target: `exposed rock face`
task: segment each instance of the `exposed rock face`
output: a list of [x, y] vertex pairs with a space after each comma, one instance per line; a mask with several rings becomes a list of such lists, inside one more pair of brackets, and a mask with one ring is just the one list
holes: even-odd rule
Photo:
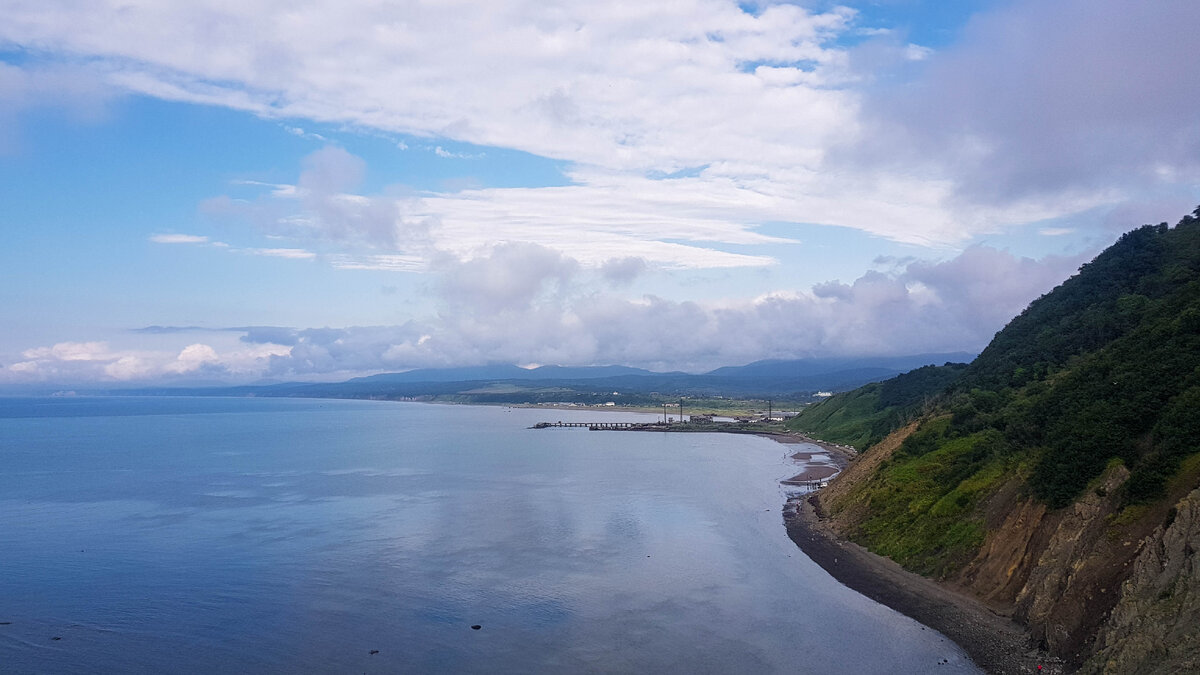
[[1200, 672], [1200, 558], [1195, 554], [1200, 548], [1200, 489], [1196, 489], [1178, 502], [1169, 524], [1159, 527], [1150, 537], [1133, 563], [1131, 572], [1121, 588], [1120, 599], [1096, 639], [1096, 655], [1083, 667], [1086, 673], [1169, 673]]
[[1029, 579], [1016, 597], [1015, 612], [1030, 628], [1035, 639], [1044, 642], [1051, 652], [1078, 663], [1090, 653], [1090, 639], [1116, 601], [1118, 586], [1127, 573], [1129, 562], [1138, 550], [1140, 537], [1129, 539], [1130, 534], [1113, 528], [1111, 521], [1117, 510], [1117, 490], [1129, 475], [1122, 465], [1106, 471], [1099, 486], [1051, 518], [1044, 518], [1039, 529], [1052, 533], [1029, 573]]
[[1053, 530], [1042, 522], [1049, 516], [1045, 505], [1021, 496], [1021, 481], [1014, 479], [1006, 483], [986, 505], [985, 522], [990, 533], [976, 557], [953, 581], [999, 610], [1010, 612], [1037, 562], [1041, 552], [1045, 550]]
[[[1138, 644], [1180, 643], [1174, 651], [1196, 655], [1200, 645], [1194, 629], [1188, 643], [1177, 638], [1193, 624], [1200, 625], [1200, 581], [1192, 553], [1200, 547], [1195, 537], [1200, 530], [1200, 498], [1180, 507], [1167, 539], [1153, 529], [1164, 521], [1167, 506], [1121, 514], [1120, 488], [1130, 474], [1122, 465], [1108, 468], [1098, 481], [1071, 506], [1053, 512], [1022, 490], [1023, 478], [1015, 476], [979, 505], [988, 534], [975, 559], [946, 581], [1026, 625], [1035, 642], [1077, 667], [1100, 648], [1104, 656], [1096, 672], [1142, 672], [1141, 666], [1114, 670], [1103, 667], [1107, 662], [1134, 663], [1137, 657], [1124, 655]], [[911, 426], [897, 431], [860, 458], [820, 493], [820, 502], [831, 510], [833, 531], [853, 538], [858, 526], [870, 515], [870, 504], [863, 499], [859, 488], [866, 484], [915, 427]], [[1105, 624], [1122, 594], [1121, 585], [1129, 577], [1134, 584], [1144, 569], [1160, 569], [1162, 561], [1141, 562], [1148, 554], [1169, 549], [1179, 551], [1170, 555], [1171, 588], [1191, 589], [1170, 595], [1181, 603], [1190, 602], [1187, 618], [1147, 633], [1142, 605], [1131, 605]], [[1168, 580], [1143, 581], [1142, 602], [1158, 602]], [[1169, 602], [1159, 607], [1164, 612], [1177, 612]], [[1145, 657], [1149, 661], [1163, 656], [1161, 650]]]

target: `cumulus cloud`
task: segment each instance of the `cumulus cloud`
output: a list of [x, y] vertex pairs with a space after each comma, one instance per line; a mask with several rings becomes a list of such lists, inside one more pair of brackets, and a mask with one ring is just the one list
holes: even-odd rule
[[[973, 247], [955, 258], [938, 262], [914, 260], [887, 273], [871, 271], [849, 283], [831, 282], [804, 292], [770, 294], [753, 300], [712, 303], [680, 302], [652, 296], [631, 300], [604, 294], [581, 294], [551, 302], [529, 302], [513, 312], [485, 313], [460, 312], [406, 325], [397, 335], [386, 328], [370, 328], [371, 339], [380, 341], [368, 351], [382, 355], [376, 367], [382, 369], [500, 361], [577, 364], [624, 363], [664, 369], [700, 369], [767, 358], [978, 350], [1024, 306], [1078, 269], [1083, 257], [1022, 258], [990, 247]], [[533, 282], [526, 282], [517, 297], [528, 300]], [[358, 329], [348, 329], [333, 340], [340, 344]]]
[[224, 195], [211, 198], [201, 204], [202, 212], [220, 219], [236, 218], [252, 223], [268, 235], [302, 240], [331, 242], [342, 246], [392, 249], [408, 247], [422, 248], [428, 238], [429, 220], [423, 217], [409, 218], [415, 200], [384, 195], [368, 196], [354, 193], [366, 174], [367, 167], [362, 159], [337, 146], [329, 145], [305, 157], [296, 184], [275, 184], [241, 181], [240, 185], [265, 188], [265, 193], [255, 200], [235, 199]]
[[633, 255], [609, 259], [600, 265], [600, 274], [613, 285], [625, 285], [630, 283], [639, 276], [645, 273], [649, 267], [645, 259]]
[[[373, 372], [497, 362], [577, 365], [619, 363], [659, 369], [699, 370], [757, 359], [978, 350], [1029, 302], [1075, 271], [1083, 257], [1048, 257], [1038, 261], [980, 245], [950, 259], [893, 261], [888, 271], [871, 270], [850, 282], [830, 281], [804, 291], [774, 293], [746, 301], [683, 302], [652, 296], [630, 299], [604, 293], [580, 292], [578, 264], [551, 250], [515, 243], [474, 261], [448, 261], [441, 290], [458, 309], [395, 326], [296, 329], [264, 326], [219, 329], [241, 332], [242, 349], [217, 350], [204, 343], [192, 343], [176, 352], [117, 351], [104, 343], [65, 343], [27, 350], [22, 359], [0, 372], [6, 380], [53, 380], [71, 375], [109, 380], [168, 378], [203, 373], [224, 378], [335, 379]], [[154, 334], [171, 334], [168, 327], [155, 327]]]
[[351, 194], [364, 178], [367, 166], [362, 159], [336, 146], [327, 146], [304, 159], [304, 168], [299, 177], [295, 193], [307, 214], [313, 216], [304, 224], [317, 230], [321, 236], [337, 241], [362, 241], [368, 244], [393, 248], [397, 245], [397, 228], [402, 224], [397, 201], [389, 199], [371, 199]]
[[442, 291], [444, 299], [453, 306], [491, 313], [527, 307], [544, 292], [553, 296], [564, 287], [578, 271], [578, 262], [558, 252], [536, 244], [520, 242], [499, 244], [485, 255], [463, 261], [450, 258], [443, 259], [439, 266], [443, 286]]
[[[257, 344], [220, 353], [208, 344], [191, 343], [178, 351], [120, 349], [112, 347], [106, 342], [62, 342], [51, 346], [28, 349], [21, 354], [22, 360], [0, 369], [0, 382], [13, 383], [47, 382], [72, 384], [86, 382], [97, 383], [168, 382], [198, 378], [241, 379], [261, 376], [269, 367], [269, 358], [289, 353], [289, 347], [276, 344]], [[163, 330], [152, 334], [164, 334]]]

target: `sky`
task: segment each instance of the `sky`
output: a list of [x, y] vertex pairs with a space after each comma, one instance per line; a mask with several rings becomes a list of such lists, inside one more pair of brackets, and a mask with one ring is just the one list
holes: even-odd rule
[[879, 0], [812, 2], [494, 0], [487, 2], [8, 0], [0, 8], [0, 386], [337, 380], [370, 373], [491, 363], [630, 366], [696, 372], [763, 359], [976, 351], [1031, 301], [1060, 283], [1124, 231], [1145, 223], [1174, 222], [1200, 204], [1200, 4], [1192, 0]]

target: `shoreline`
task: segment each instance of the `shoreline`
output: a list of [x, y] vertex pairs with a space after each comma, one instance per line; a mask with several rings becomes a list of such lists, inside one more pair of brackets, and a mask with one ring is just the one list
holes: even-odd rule
[[975, 599], [950, 589], [939, 583], [906, 570], [892, 560], [879, 556], [852, 542], [843, 540], [833, 533], [821, 509], [818, 493], [811, 493], [789, 500], [783, 508], [783, 520], [788, 535], [801, 551], [842, 584], [941, 633], [961, 647], [978, 667], [986, 672], [1001, 675], [1035, 673], [1065, 673], [1064, 664], [1036, 648], [1025, 629], [1011, 619], [994, 612]]
[[[932, 580], [908, 571], [890, 559], [879, 556], [854, 543], [840, 539], [831, 529], [820, 510], [818, 492], [807, 492], [803, 496], [788, 499], [783, 508], [783, 520], [788, 536], [803, 553], [841, 584], [922, 624], [939, 632], [958, 645], [979, 668], [986, 672], [1002, 675], [1066, 673], [1062, 662], [1037, 649], [1026, 630], [1011, 619], [996, 613], [975, 599], [950, 589]], [[828, 453], [839, 473], [859, 456], [854, 448], [818, 440], [798, 431], [770, 431], [729, 428], [688, 431], [699, 433], [723, 433], [762, 436], [784, 445], [811, 444]], [[568, 410], [586, 409], [581, 407], [500, 404], [455, 404]], [[608, 414], [626, 412], [654, 413], [654, 410], [620, 407], [590, 410]], [[795, 462], [808, 458], [791, 456]], [[430, 400], [427, 404], [447, 404]]]

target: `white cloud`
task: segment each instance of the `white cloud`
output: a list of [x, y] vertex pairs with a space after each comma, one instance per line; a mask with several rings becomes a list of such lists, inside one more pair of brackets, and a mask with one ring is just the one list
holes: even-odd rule
[[[41, 109], [51, 107], [64, 111], [73, 120], [88, 123], [101, 121], [107, 116], [109, 106], [116, 93], [103, 82], [103, 77], [88, 68], [79, 68], [56, 63], [19, 66], [0, 61], [0, 156], [21, 148], [20, 124], [24, 117]], [[0, 8], [0, 23], [3, 23], [4, 10]]]
[[428, 263], [424, 258], [417, 256], [384, 254], [364, 255], [336, 254], [328, 257], [331, 266], [337, 269], [356, 270], [366, 270], [408, 272], [419, 272], [427, 269]]
[[544, 293], [554, 296], [569, 283], [578, 270], [578, 262], [556, 251], [532, 243], [507, 243], [494, 247], [487, 256], [462, 261], [451, 259], [440, 261], [444, 300], [453, 307], [464, 307], [481, 314], [496, 314], [508, 310], [527, 307]]
[[[149, 237], [150, 242], [165, 244], [206, 245], [231, 253], [265, 257], [271, 257], [298, 260], [315, 260], [318, 256], [315, 252], [300, 248], [277, 247], [263, 248], [253, 248], [235, 247], [225, 242], [217, 241], [210, 241], [207, 236], [180, 234], [156, 234]], [[366, 266], [355, 266], [346, 262], [347, 256], [335, 256], [334, 266], [341, 268], [351, 268], [366, 269], [371, 268]]]
[[324, 136], [317, 133], [307, 131], [301, 127], [287, 125], [283, 125], [283, 129], [290, 134], [301, 138], [323, 142], [327, 142], [329, 140]]
[[200, 244], [207, 243], [209, 239], [205, 236], [182, 234], [155, 234], [149, 237], [150, 242], [165, 244]]
[[[0, 379], [9, 381], [142, 380], [179, 377], [336, 379], [380, 371], [499, 362], [577, 365], [619, 363], [661, 369], [703, 370], [718, 366], [771, 358], [977, 350], [1031, 301], [1070, 275], [1084, 258], [1049, 257], [1037, 261], [987, 247], [972, 247], [955, 257], [944, 261], [912, 260], [894, 265], [889, 272], [870, 271], [849, 283], [830, 281], [804, 291], [770, 293], [750, 300], [716, 299], [709, 302], [682, 302], [651, 296], [629, 299], [590, 289], [576, 262], [554, 251], [528, 244], [500, 246], [487, 257], [468, 261], [444, 260], [437, 270], [443, 281], [438, 289], [450, 310], [395, 326], [296, 329], [263, 327], [243, 327], [240, 347], [220, 350], [203, 343], [191, 343], [175, 352], [115, 349], [104, 343], [64, 343], [27, 350], [20, 361], [0, 371]], [[160, 339], [174, 335], [159, 327]], [[181, 330], [179, 340], [195, 339]]]
[[600, 267], [600, 272], [603, 277], [613, 284], [620, 285], [628, 284], [647, 271], [648, 266], [645, 259], [634, 256], [626, 256], [618, 258], [613, 258], [603, 263]]
[[200, 343], [187, 345], [177, 352], [159, 350], [114, 348], [105, 342], [63, 342], [51, 346], [28, 349], [22, 354], [25, 360], [0, 369], [0, 382], [14, 383], [27, 382], [82, 383], [173, 381], [181, 378], [201, 376], [207, 378], [234, 380], [258, 377], [268, 369], [270, 358], [288, 355], [291, 347], [270, 343], [246, 343], [237, 348], [219, 352], [209, 345]]
[[905, 57], [911, 61], [922, 61], [927, 59], [935, 52], [930, 48], [915, 44], [908, 44], [905, 48]]
[[114, 380], [125, 381], [145, 378], [153, 373], [154, 367], [147, 359], [137, 355], [125, 355], [105, 364], [103, 368], [103, 373]]
[[450, 159], [478, 159], [486, 156], [482, 153], [471, 153], [451, 152], [439, 145], [434, 147], [433, 153], [440, 157]]
[[255, 249], [245, 249], [245, 251], [254, 255], [270, 257], [276, 257], [290, 259], [315, 259], [317, 255], [313, 252], [301, 249], [291, 248], [259, 248]]
[[50, 347], [42, 347], [26, 350], [22, 354], [26, 359], [37, 360], [80, 361], [90, 361], [107, 360], [113, 358], [107, 344], [103, 342], [63, 342]]
[[[792, 240], [758, 234], [748, 223], [737, 221], [739, 211], [754, 210], [765, 219], [776, 215], [779, 199], [723, 181], [723, 189], [696, 179], [655, 180], [596, 175], [588, 187], [481, 189], [421, 196], [360, 195], [348, 191], [360, 182], [367, 169], [361, 159], [339, 148], [329, 147], [307, 157], [297, 185], [240, 182], [265, 188], [265, 194], [253, 201], [216, 197], [205, 202], [202, 209], [218, 218], [239, 218], [255, 223], [268, 235], [299, 240], [318, 240], [348, 249], [329, 258], [334, 266], [345, 269], [383, 269], [418, 271], [439, 254], [449, 253], [463, 260], [485, 255], [493, 247], [517, 240], [553, 249], [595, 268], [611, 259], [635, 256], [667, 269], [757, 267], [775, 264], [774, 257], [722, 251], [709, 246], [785, 244]], [[361, 249], [392, 249], [393, 253], [361, 253]], [[690, 184], [682, 190], [667, 184]]]
[[[861, 32], [850, 9], [818, 13], [787, 3], [762, 5], [751, 15], [729, 0], [686, 0], [677, 3], [499, 2], [462, 8], [451, 3], [229, 2], [205, 0], [167, 6], [145, 0], [69, 4], [9, 2], [0, 18], [0, 39], [79, 60], [106, 85], [162, 98], [230, 107], [269, 117], [300, 119], [518, 150], [573, 163], [577, 185], [546, 196], [546, 208], [605, 201], [604, 220], [627, 218], [630, 229], [673, 216], [672, 205], [691, 204], [693, 220], [734, 234], [763, 221], [835, 224], [910, 243], [961, 245], [973, 236], [1126, 199], [1118, 170], [1090, 183], [1050, 180], [1042, 190], [1014, 190], [1013, 180], [1049, 170], [1054, 158], [1087, 164], [1087, 147], [1110, 145], [1094, 174], [1152, 156], [1158, 160], [1152, 180], [1195, 186], [1196, 128], [1186, 113], [1195, 82], [1188, 55], [1194, 51], [1194, 2], [1142, 3], [1126, 22], [1117, 0], [1020, 3], [977, 19], [957, 48], [931, 53], [922, 46], [901, 44], [885, 56], [894, 65], [919, 58], [909, 87], [926, 106], [867, 96], [870, 75], [854, 70], [852, 52], [836, 45], [839, 36]], [[384, 217], [312, 189], [324, 220], [296, 227], [344, 224], [343, 234], [386, 245], [388, 229], [372, 227]], [[541, 208], [541, 190], [498, 190], [440, 196], [433, 211], [451, 221], [480, 204]], [[691, 181], [645, 181], [694, 167], [707, 167]], [[1030, 153], [996, 154], [1015, 146], [1036, 149], [1042, 158], [1029, 165]], [[994, 175], [1005, 199], [980, 191]], [[1146, 130], [1165, 130], [1157, 142], [1138, 144]], [[1081, 117], [1089, 134], [1071, 132]], [[637, 202], [629, 210], [613, 192]], [[1095, 143], [1093, 133], [1120, 143]], [[652, 228], [641, 238], [662, 241]], [[1013, 34], [1043, 36], [1018, 42]]]
[[428, 215], [413, 212], [416, 198], [400, 198], [392, 196], [364, 196], [353, 191], [364, 178], [367, 168], [364, 160], [336, 146], [327, 146], [304, 158], [296, 185], [238, 181], [237, 185], [264, 188], [264, 194], [252, 200], [219, 196], [203, 201], [200, 209], [208, 215], [220, 219], [237, 219], [251, 222], [270, 238], [327, 242], [347, 249], [382, 249], [392, 251], [410, 246], [420, 251], [426, 246], [432, 221]]
[[[787, 354], [979, 347], [1000, 323], [1071, 267], [1063, 260], [1023, 261], [999, 251], [970, 247], [974, 236], [1037, 222], [1048, 238], [1119, 219], [1121, 226], [1175, 216], [1182, 198], [1190, 210], [1200, 181], [1200, 125], [1194, 113], [1200, 70], [1193, 67], [1200, 4], [1184, 0], [1137, 4], [1116, 0], [1015, 1], [976, 16], [956, 41], [933, 52], [882, 30], [854, 49], [839, 47], [838, 37], [863, 33], [850, 9], [814, 12], [792, 3], [759, 3], [751, 14], [729, 0], [684, 0], [672, 3], [521, 2], [455, 3], [262, 2], [115, 0], [67, 4], [13, 0], [0, 9], [0, 42], [27, 55], [20, 65], [0, 63], [0, 126], [47, 102], [98, 110], [117, 91], [238, 109], [273, 119], [295, 136], [322, 140], [306, 128], [354, 128], [395, 143], [396, 134], [449, 161], [464, 158], [446, 148], [511, 148], [563, 161], [568, 185], [469, 189], [415, 194], [387, 188], [367, 189], [365, 161], [333, 145], [307, 156], [291, 182], [262, 183], [258, 199], [218, 197], [202, 205], [211, 216], [248, 220], [279, 243], [261, 248], [192, 234], [147, 234], [155, 243], [204, 245], [242, 254], [324, 262], [339, 269], [432, 273], [448, 310], [401, 326], [285, 331], [293, 351], [246, 357], [244, 372], [305, 376], [494, 360], [528, 363], [659, 362], [667, 352], [683, 366]], [[941, 252], [966, 249], [951, 262], [894, 261], [849, 283], [829, 282], [805, 291], [695, 303], [618, 296], [614, 290], [648, 272], [771, 267], [774, 249], [794, 240], [763, 232], [784, 233], [789, 223], [833, 224]], [[178, 344], [171, 350], [119, 350], [97, 342], [66, 342], [30, 350], [5, 370], [6, 376], [47, 377], [85, 371], [101, 378], [145, 378], [233, 368], [237, 350]], [[1041, 222], [1087, 212], [1090, 221]]]
[[1200, 24], [1200, 2], [1181, 0], [1142, 3], [1125, 0], [1018, 0], [974, 16], [955, 44], [928, 56], [905, 87], [877, 87], [863, 106], [866, 143], [855, 147], [859, 166], [878, 168], [883, 161], [912, 172], [931, 171], [954, 177], [957, 203], [987, 204], [1004, 209], [1023, 202], [1042, 204], [1062, 213], [1082, 212], [1087, 204], [1113, 206], [1167, 189], [1184, 190], [1194, 202], [1200, 182], [1200, 122], [1193, 112], [1200, 88], [1200, 69], [1193, 67], [1200, 36], [1193, 27]]

